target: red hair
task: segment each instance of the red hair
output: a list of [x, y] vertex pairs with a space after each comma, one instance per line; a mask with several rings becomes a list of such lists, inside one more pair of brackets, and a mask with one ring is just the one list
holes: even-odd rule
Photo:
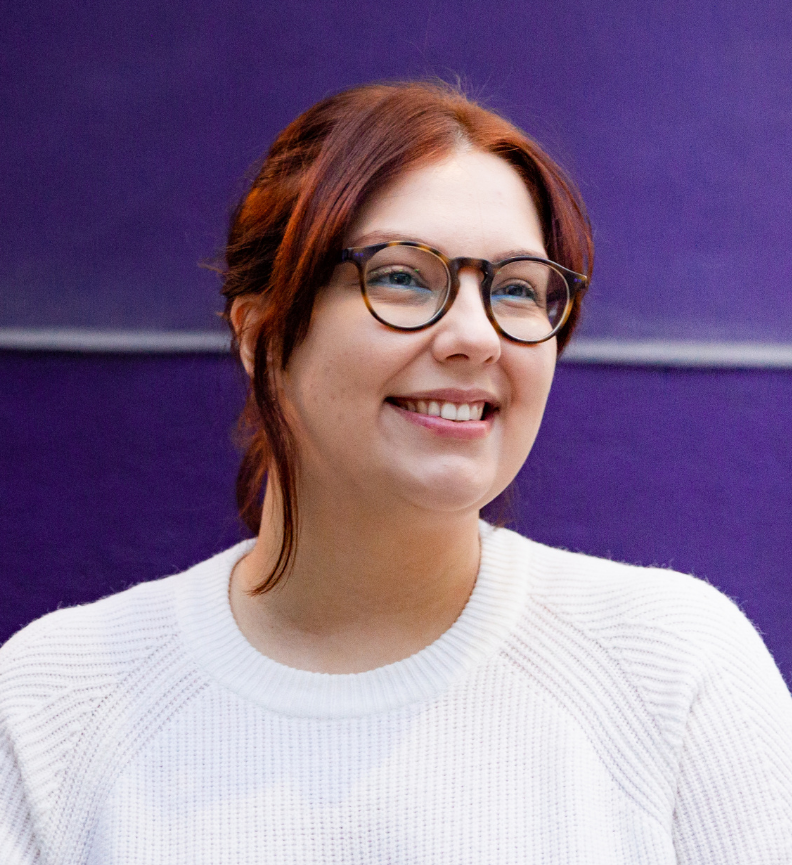
[[[248, 441], [235, 486], [240, 517], [254, 535], [260, 530], [263, 482], [267, 473], [279, 483], [283, 529], [280, 553], [272, 570], [256, 591], [263, 592], [273, 587], [291, 566], [297, 537], [296, 447], [273, 388], [270, 364], [285, 369], [292, 352], [307, 333], [316, 292], [329, 281], [349, 227], [365, 201], [408, 169], [443, 158], [461, 146], [470, 146], [503, 158], [518, 171], [531, 194], [539, 215], [549, 259], [590, 277], [593, 258], [591, 230], [581, 198], [566, 174], [536, 143], [507, 120], [473, 102], [452, 87], [434, 83], [410, 82], [357, 87], [327, 98], [300, 115], [277, 137], [252, 185], [233, 213], [225, 255], [224, 282], [227, 321], [235, 298], [259, 294], [263, 300], [255, 341], [252, 384], [242, 419]], [[579, 317], [582, 292], [577, 293], [569, 320], [556, 338], [559, 352], [566, 344]], [[239, 350], [239, 333], [233, 333], [235, 351]]]

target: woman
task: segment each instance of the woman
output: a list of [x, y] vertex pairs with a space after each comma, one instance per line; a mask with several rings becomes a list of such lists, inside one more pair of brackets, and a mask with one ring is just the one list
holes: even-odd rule
[[407, 84], [357, 88], [317, 104], [282, 132], [232, 220], [224, 282], [228, 318], [252, 388], [245, 415], [251, 439], [238, 479], [239, 510], [256, 537], [187, 571], [78, 609], [58, 611], [26, 628], [2, 649], [0, 860], [7, 863], [233, 863], [773, 863], [792, 862], [792, 700], [759, 637], [733, 604], [701, 581], [671, 572], [641, 569], [547, 548], [479, 521], [479, 510], [512, 482], [536, 436], [558, 355], [574, 328], [590, 269], [592, 244], [582, 206], [558, 166], [512, 125], [445, 87]]

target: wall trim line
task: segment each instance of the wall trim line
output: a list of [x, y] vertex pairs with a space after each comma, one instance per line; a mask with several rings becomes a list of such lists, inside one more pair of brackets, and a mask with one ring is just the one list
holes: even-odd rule
[[[775, 343], [649, 339], [637, 340], [580, 337], [572, 340], [562, 358], [562, 362], [573, 364], [700, 368], [792, 369], [792, 343]], [[12, 351], [140, 354], [228, 353], [230, 347], [229, 335], [218, 331], [132, 330], [81, 328], [40, 328], [0, 327], [0, 350]]]
[[231, 349], [228, 333], [207, 331], [149, 330], [134, 330], [79, 328], [28, 328], [0, 327], [0, 350], [48, 352], [103, 353], [151, 353], [155, 354], [190, 353], [226, 353]]
[[581, 364], [655, 366], [686, 368], [767, 369], [792, 369], [792, 343], [773, 343], [647, 339], [643, 340], [628, 340], [604, 338], [594, 339], [572, 339], [562, 358], [565, 362]]

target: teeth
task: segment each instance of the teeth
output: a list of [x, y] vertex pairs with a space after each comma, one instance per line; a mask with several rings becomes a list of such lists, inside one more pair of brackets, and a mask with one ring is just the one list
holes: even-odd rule
[[402, 407], [410, 411], [459, 422], [470, 421], [478, 421], [482, 418], [485, 405], [482, 401], [470, 404], [456, 404], [449, 402], [443, 402], [419, 400], [403, 400]]

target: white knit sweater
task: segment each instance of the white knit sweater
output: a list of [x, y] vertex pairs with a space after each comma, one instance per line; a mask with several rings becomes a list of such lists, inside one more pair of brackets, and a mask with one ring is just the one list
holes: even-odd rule
[[760, 639], [736, 606], [704, 582], [669, 571], [641, 569], [548, 548], [483, 524], [482, 565], [472, 596], [456, 624], [431, 646], [403, 661], [361, 674], [329, 675], [287, 669], [256, 652], [237, 629], [228, 604], [228, 575], [248, 546], [241, 544], [180, 575], [142, 585], [88, 606], [57, 611], [25, 628], [0, 650], [0, 863], [182, 865], [332, 863], [371, 865], [553, 863], [560, 865], [692, 863], [699, 865], [790, 865], [792, 861], [792, 699]]

